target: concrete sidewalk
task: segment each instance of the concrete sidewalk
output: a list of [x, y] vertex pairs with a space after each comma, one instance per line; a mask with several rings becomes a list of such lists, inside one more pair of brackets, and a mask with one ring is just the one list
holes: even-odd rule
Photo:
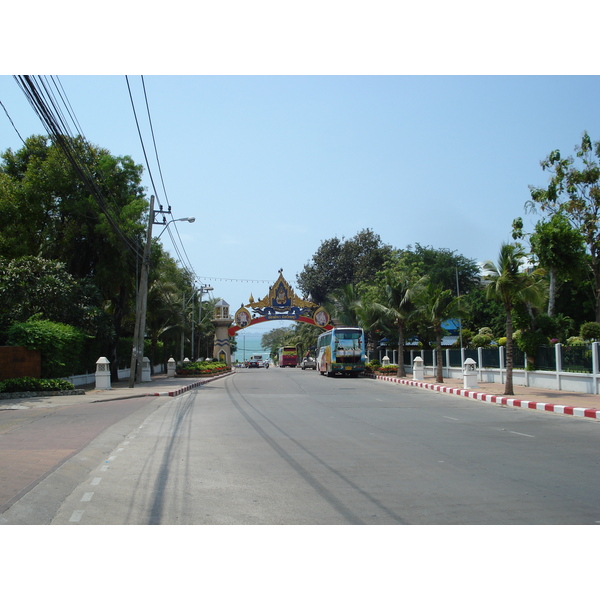
[[562, 414], [600, 419], [600, 396], [592, 394], [584, 394], [559, 390], [552, 390], [513, 385], [514, 396], [504, 396], [504, 384], [484, 382], [478, 382], [478, 388], [463, 389], [463, 379], [444, 379], [444, 383], [436, 383], [435, 377], [426, 377], [422, 380], [416, 381], [411, 378], [401, 378], [379, 375], [377, 379], [403, 385], [415, 386], [443, 393], [448, 393], [482, 401], [516, 407], [533, 409]]
[[164, 374], [153, 377], [152, 381], [136, 384], [133, 388], [129, 388], [129, 381], [125, 379], [113, 384], [111, 390], [96, 390], [93, 385], [80, 388], [84, 390], [86, 394], [74, 395], [40, 396], [28, 398], [5, 399], [0, 401], [0, 410], [12, 410], [64, 406], [70, 406], [78, 404], [107, 401], [149, 396], [174, 396], [232, 374], [234, 371], [206, 378], [195, 377], [176, 378], [168, 378]]

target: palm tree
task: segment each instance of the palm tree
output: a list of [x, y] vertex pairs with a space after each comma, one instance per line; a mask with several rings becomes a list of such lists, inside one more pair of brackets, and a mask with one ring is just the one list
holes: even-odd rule
[[486, 298], [495, 299], [502, 303], [506, 314], [506, 370], [505, 395], [513, 395], [513, 330], [512, 311], [520, 302], [536, 306], [542, 306], [546, 298], [546, 285], [542, 278], [544, 274], [544, 269], [536, 269], [530, 272], [523, 270], [523, 265], [526, 255], [522, 247], [517, 243], [511, 244], [505, 243], [501, 246], [497, 265], [490, 261], [484, 262], [483, 269], [487, 273], [484, 278], [490, 282], [486, 290]]
[[404, 335], [406, 326], [412, 318], [418, 312], [418, 307], [413, 300], [416, 290], [419, 288], [420, 282], [414, 282], [407, 278], [395, 279], [390, 272], [385, 274], [384, 297], [383, 302], [373, 304], [381, 313], [382, 317], [395, 325], [398, 335], [398, 363], [397, 376], [400, 378], [406, 377], [406, 373], [404, 365]]
[[328, 302], [326, 306], [330, 311], [333, 317], [342, 324], [348, 326], [356, 326], [358, 323], [358, 318], [357, 311], [360, 307], [360, 296], [353, 283], [345, 285], [331, 293], [331, 298], [332, 302]]
[[443, 383], [443, 373], [442, 340], [444, 332], [442, 325], [444, 321], [455, 318], [469, 316], [464, 307], [460, 304], [462, 297], [458, 296], [454, 296], [451, 290], [444, 289], [442, 284], [435, 284], [431, 282], [427, 282], [422, 288], [418, 295], [419, 311], [434, 329], [436, 342], [436, 383]]

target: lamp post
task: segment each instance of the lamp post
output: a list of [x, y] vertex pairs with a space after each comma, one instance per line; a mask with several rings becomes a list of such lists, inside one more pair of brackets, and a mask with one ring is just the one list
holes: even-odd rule
[[[202, 325], [202, 298], [203, 294], [214, 290], [214, 288], [210, 286], [205, 286], [201, 285], [198, 291], [200, 295], [199, 302], [199, 329]], [[200, 355], [200, 339], [199, 337], [198, 352]], [[193, 325], [193, 318], [192, 323]]]
[[159, 223], [155, 222], [155, 212], [162, 212], [162, 206], [160, 211], [154, 211], [154, 196], [152, 195], [150, 201], [149, 221], [146, 242], [142, 262], [139, 288], [136, 303], [136, 318], [134, 332], [133, 344], [130, 368], [129, 387], [133, 388], [135, 383], [140, 383], [142, 379], [143, 355], [143, 346], [146, 322], [146, 318], [150, 253], [152, 241], [152, 224], [164, 224], [164, 228], [156, 239], [158, 239], [171, 223], [177, 221], [187, 221], [193, 223], [196, 217], [189, 217], [177, 219], [173, 219], [168, 222]]

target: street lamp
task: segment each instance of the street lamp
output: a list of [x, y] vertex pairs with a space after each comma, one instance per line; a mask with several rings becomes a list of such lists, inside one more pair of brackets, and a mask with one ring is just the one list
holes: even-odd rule
[[[138, 295], [136, 302], [136, 317], [131, 361], [130, 368], [129, 387], [133, 388], [135, 382], [140, 383], [142, 378], [142, 369], [143, 347], [146, 319], [150, 254], [152, 239], [152, 225], [162, 223], [155, 223], [154, 196], [152, 195], [150, 199], [150, 203], [149, 220], [146, 243], [143, 256]], [[161, 236], [171, 223], [175, 221], [183, 221], [194, 222], [196, 217], [185, 217], [187, 218], [174, 219], [164, 224], [164, 228], [159, 235], [157, 239]], [[161, 206], [161, 210], [155, 212], [163, 212]]]
[[[201, 285], [198, 291], [200, 295], [199, 304], [199, 327], [203, 326], [202, 325], [202, 298], [203, 294], [214, 290], [214, 288], [210, 286], [203, 286]], [[192, 344], [193, 342], [193, 332], [192, 334]], [[200, 355], [200, 346], [198, 352]], [[199, 339], [199, 347], [200, 345], [200, 337]], [[193, 325], [193, 318], [192, 320], [192, 327]]]
[[186, 221], [192, 223], [196, 221], [195, 217], [184, 217], [186, 218], [173, 219], [165, 223], [162, 224], [164, 224], [164, 228], [163, 230], [156, 239], [159, 239], [166, 230], [169, 225], [174, 222], [181, 221]]

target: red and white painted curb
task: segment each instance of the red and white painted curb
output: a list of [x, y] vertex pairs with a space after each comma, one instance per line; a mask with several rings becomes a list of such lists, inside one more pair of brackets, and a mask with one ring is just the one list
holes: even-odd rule
[[190, 390], [201, 386], [219, 379], [233, 374], [233, 372], [227, 372], [208, 378], [201, 380], [185, 386], [173, 391], [160, 392], [144, 394], [147, 396], [170, 396], [172, 397], [177, 396]]
[[490, 403], [494, 403], [514, 407], [518, 407], [574, 416], [600, 419], [600, 410], [593, 408], [585, 408], [540, 402], [520, 400], [501, 396], [488, 394], [467, 389], [455, 388], [446, 386], [439, 384], [432, 384], [420, 381], [412, 380], [408, 380], [387, 376], [378, 375], [374, 378], [381, 380], [406, 385], [424, 388], [434, 391], [453, 394]]

